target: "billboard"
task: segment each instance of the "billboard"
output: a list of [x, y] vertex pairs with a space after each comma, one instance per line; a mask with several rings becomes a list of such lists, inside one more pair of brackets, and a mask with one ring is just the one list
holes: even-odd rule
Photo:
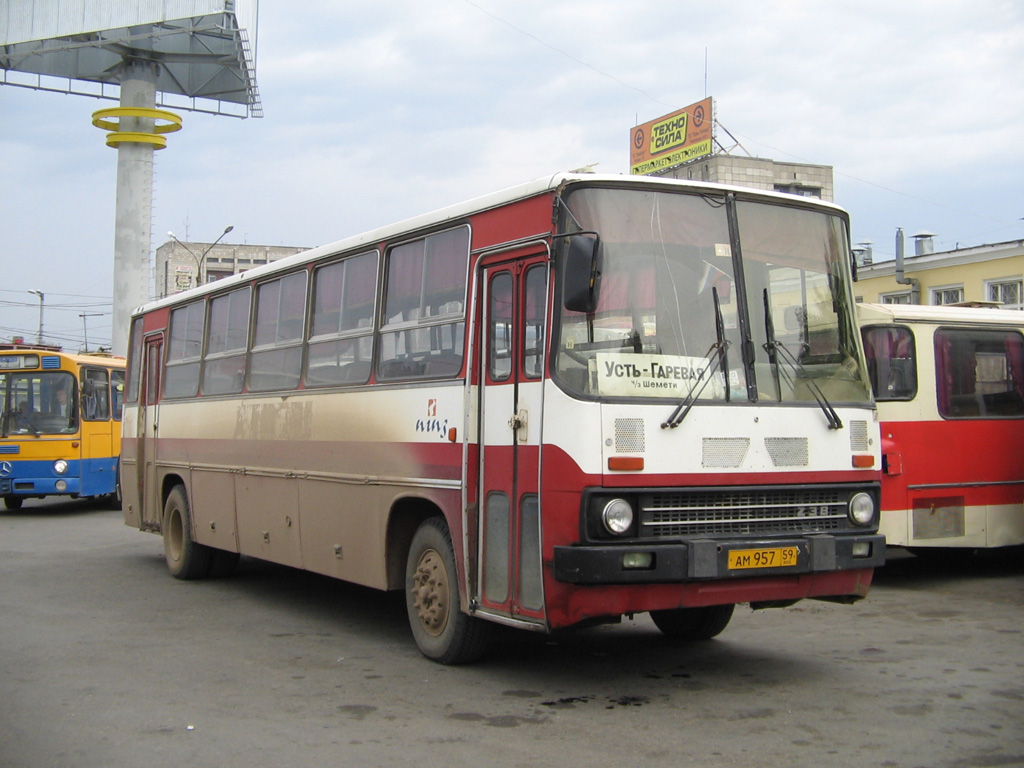
[[649, 175], [696, 159], [712, 153], [712, 98], [708, 97], [696, 103], [631, 129], [630, 173], [634, 175]]

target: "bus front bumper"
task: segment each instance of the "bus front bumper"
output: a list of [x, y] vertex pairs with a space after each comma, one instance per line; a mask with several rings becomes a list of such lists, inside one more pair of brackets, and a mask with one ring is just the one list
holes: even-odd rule
[[24, 477], [0, 479], [0, 497], [7, 496], [26, 496], [33, 497], [55, 495], [78, 495], [80, 491], [80, 481], [78, 477]]
[[877, 533], [851, 536], [813, 535], [789, 539], [731, 540], [700, 539], [676, 541], [671, 544], [627, 543], [606, 545], [556, 546], [554, 550], [554, 576], [558, 581], [580, 585], [680, 583], [698, 580], [730, 579], [829, 572], [880, 567], [885, 562], [885, 538]]

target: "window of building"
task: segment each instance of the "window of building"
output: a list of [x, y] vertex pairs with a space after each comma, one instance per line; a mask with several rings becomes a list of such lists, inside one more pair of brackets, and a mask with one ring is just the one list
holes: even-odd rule
[[937, 306], [940, 305], [952, 305], [964, 302], [964, 288], [961, 284], [960, 286], [951, 286], [932, 289], [932, 304]]
[[804, 184], [794, 184], [790, 185], [782, 184], [774, 184], [774, 191], [789, 194], [806, 197], [822, 199], [821, 188], [808, 186]]
[[986, 300], [998, 302], [1006, 309], [1024, 309], [1024, 281], [1019, 278], [986, 281]]
[[907, 305], [911, 304], [912, 295], [910, 291], [903, 291], [886, 294], [882, 294], [880, 297], [882, 304], [894, 304]]
[[170, 337], [167, 354], [164, 395], [169, 398], [196, 396], [198, 390], [204, 325], [205, 303], [201, 299], [171, 311], [170, 326]]

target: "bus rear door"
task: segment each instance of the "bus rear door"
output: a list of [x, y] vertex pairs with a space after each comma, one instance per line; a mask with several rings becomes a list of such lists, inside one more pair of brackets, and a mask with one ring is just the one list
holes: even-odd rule
[[139, 479], [138, 497], [140, 506], [140, 529], [159, 531], [162, 512], [162, 505], [156, 467], [157, 446], [163, 353], [163, 333], [150, 336], [145, 339], [142, 389], [140, 393], [140, 404], [137, 427], [138, 461], [137, 475]]

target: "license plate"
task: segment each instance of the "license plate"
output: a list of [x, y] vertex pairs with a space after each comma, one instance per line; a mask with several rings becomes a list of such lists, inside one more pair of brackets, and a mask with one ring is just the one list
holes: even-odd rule
[[729, 570], [744, 569], [790, 567], [797, 566], [799, 549], [795, 547], [782, 547], [778, 548], [771, 548], [740, 550], [736, 550], [728, 552], [728, 566]]

